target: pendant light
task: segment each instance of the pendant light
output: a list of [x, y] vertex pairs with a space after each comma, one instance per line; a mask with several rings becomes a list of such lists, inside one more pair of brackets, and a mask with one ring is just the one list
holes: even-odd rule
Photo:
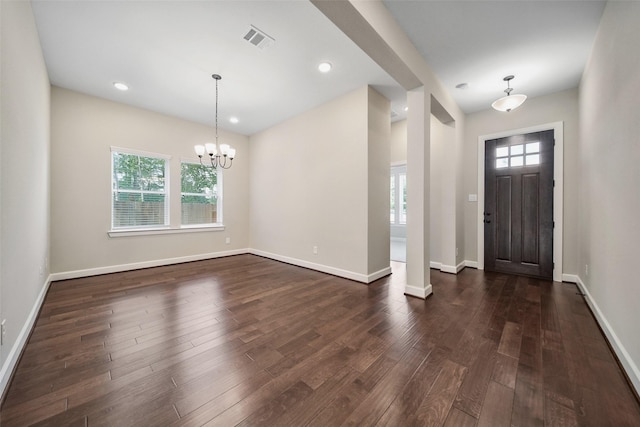
[[223, 169], [228, 169], [232, 166], [232, 162], [235, 157], [236, 150], [231, 147], [227, 144], [218, 145], [218, 82], [223, 78], [217, 74], [213, 74], [212, 77], [216, 82], [215, 122], [215, 143], [208, 143], [204, 145], [197, 145], [194, 147], [195, 151], [199, 158], [201, 164], [204, 166], [202, 159], [206, 152], [209, 155], [211, 167], [215, 169], [219, 167]]
[[504, 112], [509, 112], [517, 108], [523, 104], [527, 98], [527, 96], [522, 94], [518, 94], [510, 95], [514, 88], [511, 88], [509, 83], [514, 77], [512, 74], [503, 78], [503, 80], [507, 82], [508, 87], [504, 91], [507, 95], [497, 100], [492, 103], [492, 107], [496, 110]]

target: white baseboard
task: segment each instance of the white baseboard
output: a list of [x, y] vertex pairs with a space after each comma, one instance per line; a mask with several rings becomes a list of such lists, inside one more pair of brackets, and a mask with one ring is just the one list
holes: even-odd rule
[[447, 273], [456, 274], [460, 272], [465, 266], [465, 265], [464, 261], [457, 264], [459, 265], [454, 266], [442, 264], [440, 270], [443, 272]]
[[55, 273], [50, 276], [51, 281], [64, 280], [113, 273], [148, 268], [175, 264], [203, 260], [229, 256], [249, 253], [249, 249], [240, 249], [179, 257], [156, 260], [94, 268]]
[[245, 248], [234, 250], [163, 259], [141, 262], [62, 272], [51, 274], [50, 281], [64, 280], [141, 269], [175, 264], [223, 257], [248, 253], [315, 270], [365, 283], [370, 283], [378, 279], [391, 274], [391, 266], [387, 267], [368, 275], [357, 273], [307, 261], [253, 249]]
[[405, 289], [404, 293], [407, 295], [422, 299], [426, 299], [428, 296], [432, 294], [432, 286], [430, 283], [426, 288], [418, 287], [407, 285], [405, 285]]
[[578, 284], [580, 280], [579, 276], [571, 274], [562, 274], [562, 282], [565, 282]]
[[465, 267], [476, 268], [477, 270], [478, 266], [478, 262], [477, 261], [465, 260], [464, 263]]
[[4, 396], [13, 372], [19, 360], [20, 356], [33, 328], [47, 292], [52, 281], [51, 274], [44, 284], [14, 344], [10, 350], [5, 361], [0, 370], [0, 397]]
[[390, 266], [370, 274], [367, 277], [367, 282], [365, 283], [370, 283], [383, 277], [385, 277], [391, 274], [392, 274], [392, 270]]
[[390, 266], [368, 275], [363, 274], [337, 268], [304, 260], [267, 252], [255, 249], [249, 249], [249, 253], [271, 259], [290, 264], [326, 273], [333, 275], [368, 284], [380, 278], [391, 274], [391, 268]]
[[573, 278], [577, 279], [575, 282], [580, 290], [585, 296], [586, 301], [598, 323], [605, 334], [610, 344], [632, 384], [636, 392], [640, 395], [640, 370], [632, 359], [627, 351], [620, 341], [616, 334], [593, 298], [579, 276], [573, 275], [563, 275], [563, 282], [566, 278]]
[[467, 261], [463, 261], [459, 263], [459, 264], [455, 266], [451, 265], [447, 265], [440, 262], [430, 261], [430, 268], [439, 270], [446, 273], [456, 274], [460, 272], [461, 270], [467, 266]]

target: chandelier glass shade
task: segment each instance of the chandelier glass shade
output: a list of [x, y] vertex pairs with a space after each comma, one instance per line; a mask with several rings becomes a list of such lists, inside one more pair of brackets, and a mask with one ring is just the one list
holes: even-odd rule
[[227, 144], [218, 144], [218, 83], [222, 77], [217, 74], [213, 74], [212, 77], [216, 82], [215, 125], [215, 143], [208, 143], [204, 145], [196, 145], [194, 148], [196, 154], [199, 158], [200, 164], [204, 166], [208, 166], [203, 163], [203, 157], [208, 154], [209, 157], [209, 163], [212, 168], [216, 168], [229, 169], [232, 165], [233, 160], [236, 154], [236, 150]]

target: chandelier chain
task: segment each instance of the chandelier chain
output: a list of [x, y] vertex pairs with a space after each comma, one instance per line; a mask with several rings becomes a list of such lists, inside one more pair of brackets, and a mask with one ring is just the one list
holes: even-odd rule
[[216, 99], [215, 118], [215, 130], [216, 134], [215, 137], [216, 142], [216, 146], [218, 146], [218, 84], [220, 79], [217, 78], [215, 79], [216, 83]]
[[202, 159], [207, 153], [212, 168], [229, 169], [232, 165], [234, 157], [235, 159], [236, 150], [227, 144], [219, 145], [218, 124], [219, 82], [222, 78], [219, 74], [213, 74], [212, 77], [216, 82], [215, 105], [215, 143], [200, 145], [196, 145], [194, 148], [196, 153], [199, 158], [200, 164], [204, 166]]

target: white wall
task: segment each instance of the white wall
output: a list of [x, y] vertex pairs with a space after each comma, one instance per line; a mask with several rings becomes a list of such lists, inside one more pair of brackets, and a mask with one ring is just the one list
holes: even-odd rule
[[[192, 146], [213, 140], [214, 128], [59, 88], [52, 87], [51, 221], [55, 225], [51, 231], [52, 272], [60, 274], [79, 271], [83, 274], [103, 272], [107, 269], [118, 270], [123, 266], [161, 260], [171, 260], [202, 256], [248, 248], [248, 184], [249, 168], [248, 137], [220, 130], [220, 143], [228, 143], [237, 149], [237, 157], [232, 168], [223, 172], [223, 207], [224, 231], [169, 234], [110, 238], [108, 234], [111, 222], [111, 146], [140, 150], [172, 156], [170, 163], [171, 226], [180, 228], [180, 159], [197, 160]], [[227, 237], [231, 238], [231, 244], [224, 244]]]
[[521, 107], [509, 113], [500, 112], [490, 109], [467, 115], [465, 123], [465, 132], [463, 156], [464, 191], [463, 196], [464, 212], [465, 260], [477, 261], [478, 206], [476, 202], [468, 202], [468, 194], [478, 194], [478, 137], [486, 135], [560, 121], [564, 122], [564, 174], [563, 273], [576, 274], [578, 270], [578, 229], [577, 220], [579, 208], [578, 203], [578, 190], [580, 181], [578, 170], [578, 95], [577, 88], [545, 96], [528, 99]]
[[[430, 173], [430, 206], [431, 210], [430, 215], [430, 254], [431, 266], [439, 268], [442, 262], [442, 241], [443, 237], [442, 230], [442, 212], [443, 182], [442, 171], [443, 173], [442, 161], [446, 144], [444, 140], [445, 134], [445, 125], [441, 123], [438, 119], [431, 115], [431, 123], [430, 128], [431, 132]], [[408, 204], [412, 202], [408, 200]]]
[[[260, 253], [299, 263], [334, 269], [336, 274], [348, 273], [360, 278], [374, 272], [369, 270], [368, 248], [369, 192], [376, 189], [369, 187], [369, 147], [368, 143], [370, 88], [363, 87], [255, 135], [251, 136], [251, 202], [251, 247]], [[378, 232], [387, 233], [384, 245], [386, 266], [389, 265], [388, 205], [389, 179], [389, 124], [384, 144], [386, 155], [379, 155], [384, 159], [385, 187], [379, 190], [385, 195], [385, 226]], [[315, 245], [318, 254], [312, 253]]]
[[407, 119], [391, 123], [391, 142], [390, 159], [391, 165], [400, 164], [406, 164], [407, 160]]
[[640, 3], [611, 1], [606, 5], [590, 61], [584, 73], [580, 88], [580, 139], [579, 162], [581, 186], [579, 199], [578, 246], [579, 259], [577, 272], [599, 320], [638, 391], [640, 391], [640, 342], [638, 306], [640, 299], [640, 288], [635, 264], [638, 260], [638, 245], [640, 241], [640, 132], [639, 110], [640, 76]]
[[367, 174], [368, 202], [367, 234], [368, 246], [367, 250], [368, 256], [367, 274], [383, 271], [390, 267], [390, 231], [389, 227], [390, 193], [389, 167], [390, 161], [390, 102], [383, 96], [368, 86], [367, 95], [367, 103], [366, 107], [368, 115], [367, 134], [366, 138], [368, 170]]
[[46, 288], [48, 273], [47, 260], [49, 256], [49, 111], [50, 86], [30, 4], [25, 1], [1, 1], [1, 12], [1, 153], [0, 234], [1, 238], [0, 287], [0, 317], [6, 320], [6, 335], [0, 351], [0, 393], [3, 392], [36, 313], [32, 311]]

